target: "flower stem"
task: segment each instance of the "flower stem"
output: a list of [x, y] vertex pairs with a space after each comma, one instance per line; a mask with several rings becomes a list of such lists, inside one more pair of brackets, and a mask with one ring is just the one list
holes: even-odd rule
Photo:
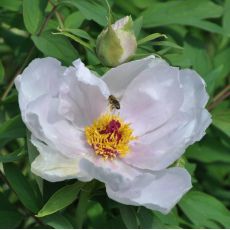
[[77, 207], [75, 217], [76, 215], [76, 228], [77, 228], [81, 229], [83, 225], [86, 215], [87, 208], [88, 206], [88, 202], [92, 191], [95, 186], [95, 185], [94, 181], [93, 181], [85, 185], [80, 193], [79, 199]]

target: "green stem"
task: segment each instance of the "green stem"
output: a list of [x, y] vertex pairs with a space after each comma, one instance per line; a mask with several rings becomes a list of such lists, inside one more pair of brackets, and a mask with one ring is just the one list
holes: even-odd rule
[[81, 192], [80, 193], [79, 199], [77, 207], [75, 217], [76, 215], [76, 228], [77, 228], [81, 229], [83, 225], [86, 215], [87, 207], [88, 207], [88, 203], [90, 196], [95, 184], [94, 182], [91, 182], [84, 186]]

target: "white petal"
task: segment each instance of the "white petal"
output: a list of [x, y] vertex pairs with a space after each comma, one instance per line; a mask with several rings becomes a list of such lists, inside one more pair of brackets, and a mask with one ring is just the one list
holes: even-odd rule
[[86, 142], [85, 138], [84, 131], [76, 128], [70, 123], [61, 116], [57, 111], [58, 104], [59, 102], [57, 98], [50, 98], [49, 95], [39, 97], [39, 98], [27, 106], [26, 115], [24, 121], [29, 129], [33, 135], [47, 144], [50, 144], [54, 146], [58, 149], [64, 154], [68, 157], [75, 157], [82, 153], [86, 153], [90, 151], [90, 147]]
[[185, 169], [179, 168], [171, 168], [155, 172], [150, 172], [138, 170], [123, 163], [118, 159], [111, 161], [98, 158], [96, 160], [92, 158], [90, 159], [85, 159], [81, 160], [80, 165], [81, 170], [86, 172], [93, 177], [100, 181], [105, 183], [107, 192], [109, 197], [121, 203], [131, 205], [141, 205], [151, 209], [160, 211], [164, 213], [167, 213], [191, 187], [191, 177]]
[[120, 103], [121, 107], [120, 114], [127, 122], [131, 123], [135, 131], [135, 135], [140, 136], [157, 128], [161, 126], [170, 119], [173, 115], [177, 113], [183, 101], [183, 92], [180, 85], [179, 76], [179, 69], [177, 68], [171, 67], [164, 61], [160, 59], [155, 59], [155, 60], [150, 67], [143, 71], [131, 82], [126, 90]]
[[129, 205], [143, 206], [149, 209], [156, 210], [166, 214], [170, 211], [187, 191], [192, 187], [191, 182], [191, 177], [185, 169], [181, 168], [171, 168], [152, 173], [144, 173], [139, 176], [135, 178], [135, 180], [126, 187], [117, 191], [113, 189], [110, 184], [113, 182], [106, 184], [106, 189], [108, 196], [112, 199], [124, 204]]
[[205, 83], [203, 79], [193, 70], [187, 69], [183, 69], [185, 70], [180, 70], [180, 81], [182, 85], [184, 93], [184, 101], [181, 110], [186, 112], [192, 109], [203, 108], [205, 107], [208, 101], [209, 97], [206, 91], [205, 87]]
[[81, 170], [86, 172], [93, 177], [98, 180], [105, 183], [110, 183], [110, 185], [115, 191], [127, 186], [136, 176], [140, 174], [139, 171], [136, 170], [128, 165], [127, 165], [120, 160], [118, 159], [112, 161], [110, 160], [105, 160], [100, 157], [93, 155], [89, 156], [81, 160], [80, 165]]
[[60, 102], [59, 108], [59, 112], [76, 126], [82, 128], [92, 123], [101, 113], [105, 111], [108, 104], [108, 98], [110, 94], [107, 86], [101, 79], [97, 77], [85, 67], [83, 63], [79, 59], [73, 63], [75, 67], [68, 68], [64, 74], [65, 80], [62, 84], [60, 88], [59, 100]]
[[139, 74], [151, 65], [151, 64], [155, 59], [153, 55], [150, 56], [142, 59], [129, 62], [123, 64], [111, 69], [104, 75], [102, 79], [108, 86], [110, 90], [112, 95], [114, 95], [118, 97], [122, 96], [122, 95], [124, 91], [132, 80]]
[[132, 146], [132, 152], [123, 160], [132, 165], [143, 169], [158, 170], [165, 168], [181, 157], [187, 147], [195, 142], [200, 140], [204, 135], [207, 128], [211, 122], [210, 114], [208, 112], [204, 107], [208, 100], [208, 96], [205, 90], [204, 81], [193, 71], [187, 70], [181, 70], [180, 75], [184, 97], [184, 100], [177, 114], [176, 114], [166, 123], [159, 128], [139, 138], [139, 142]]
[[37, 175], [50, 182], [63, 181], [63, 180], [77, 178], [82, 181], [89, 181], [93, 178], [86, 173], [80, 170], [79, 165], [79, 163], [81, 159], [79, 156], [73, 159], [64, 156], [58, 151], [46, 145], [39, 141], [34, 138], [32, 138], [32, 142], [37, 148], [40, 154], [32, 163], [31, 168], [32, 172]]
[[17, 89], [19, 93], [19, 101], [20, 107], [23, 112], [28, 103], [38, 98], [38, 97], [48, 93], [53, 95], [57, 93], [59, 81], [66, 67], [62, 67], [60, 61], [50, 57], [40, 59], [38, 58], [33, 60], [29, 65], [23, 72], [23, 73], [16, 78], [15, 83]]

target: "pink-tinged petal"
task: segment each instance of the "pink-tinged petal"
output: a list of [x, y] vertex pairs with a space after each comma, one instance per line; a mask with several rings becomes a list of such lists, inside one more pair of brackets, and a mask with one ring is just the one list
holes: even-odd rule
[[46, 145], [38, 140], [36, 138], [32, 137], [32, 142], [36, 147], [38, 150], [40, 154], [35, 159], [32, 163], [31, 168], [32, 172], [37, 175], [50, 182], [63, 181], [63, 180], [77, 178], [82, 181], [88, 181], [92, 180], [92, 176], [91, 178], [87, 173], [80, 170], [79, 163], [81, 161], [81, 157], [79, 156], [73, 159], [64, 156], [57, 150], [47, 145]]
[[110, 186], [116, 191], [123, 188], [124, 186], [126, 187], [134, 178], [140, 174], [138, 170], [135, 169], [124, 163], [117, 158], [116, 160], [105, 160], [102, 158], [95, 155], [95, 153], [91, 155], [88, 154], [85, 158], [81, 160], [80, 165], [81, 170], [86, 172], [93, 177], [98, 180], [105, 183], [105, 184], [110, 183]]
[[183, 101], [183, 91], [182, 91], [179, 79], [179, 69], [174, 67], [170, 67], [166, 62], [160, 59], [154, 59], [156, 62], [152, 62], [151, 66], [143, 71], [131, 82], [126, 90], [120, 103], [121, 107], [120, 114], [127, 122], [131, 123], [136, 135], [139, 136], [143, 135], [156, 129], [163, 125], [172, 117], [178, 112], [181, 105]]
[[105, 111], [108, 104], [108, 98], [110, 93], [106, 85], [101, 79], [97, 77], [78, 59], [78, 60], [74, 62], [74, 66], [67, 69], [64, 74], [65, 81], [61, 84], [60, 89], [59, 98], [60, 102], [59, 107], [59, 112], [70, 121], [74, 125], [78, 127], [82, 128], [92, 123], [98, 116]]
[[184, 96], [183, 95], [184, 100], [178, 112], [173, 117], [160, 127], [140, 137], [138, 141], [132, 145], [132, 152], [123, 160], [129, 164], [143, 169], [160, 170], [170, 165], [179, 158], [185, 151], [188, 146], [201, 139], [204, 135], [207, 128], [211, 122], [211, 117], [207, 110], [204, 107], [208, 100], [208, 96], [206, 92], [204, 82], [195, 71], [187, 70], [182, 70], [180, 73], [180, 79]]
[[37, 59], [31, 63], [17, 79], [16, 84], [19, 95], [19, 102], [23, 120], [28, 128], [35, 137], [47, 144], [51, 144], [57, 147], [61, 153], [69, 157], [74, 157], [79, 154], [86, 153], [91, 150], [85, 139], [84, 126], [92, 123], [95, 118], [105, 111], [108, 103], [109, 90], [104, 82], [89, 71], [80, 60], [74, 61], [74, 67], [64, 68], [60, 64], [56, 59], [50, 58]]
[[84, 131], [76, 128], [69, 122], [60, 115], [57, 111], [58, 104], [59, 102], [57, 98], [51, 98], [47, 95], [39, 98], [28, 105], [26, 111], [24, 121], [28, 128], [32, 133], [35, 137], [41, 140], [47, 144], [55, 146], [60, 152], [68, 157], [72, 158], [82, 153], [86, 153], [92, 151], [86, 142], [85, 138]]
[[114, 68], [111, 68], [102, 78], [102, 79], [108, 86], [110, 90], [112, 95], [114, 95], [118, 97], [121, 97], [123, 93], [132, 80], [136, 78], [139, 74], [151, 65], [151, 63], [155, 61], [155, 57], [153, 55], [146, 58], [125, 63]]
[[123, 163], [118, 159], [111, 161], [106, 161], [100, 158], [81, 159], [80, 166], [81, 170], [86, 172], [93, 177], [101, 182], [105, 183], [107, 193], [110, 198], [127, 205], [141, 205], [153, 210], [157, 210], [164, 213], [167, 213], [191, 187], [191, 177], [185, 169], [179, 168], [172, 168], [163, 170], [156, 172], [149, 172], [135, 169]]
[[191, 178], [189, 174], [185, 169], [181, 168], [171, 168], [151, 173], [142, 173], [137, 177], [127, 186], [122, 189], [116, 190], [112, 189], [112, 182], [106, 184], [106, 189], [108, 196], [112, 199], [124, 204], [129, 205], [143, 206], [150, 209], [159, 211], [165, 214], [169, 213], [170, 211], [187, 191], [192, 187], [191, 182]]
[[206, 91], [205, 87], [206, 85], [204, 81], [198, 74], [198, 73], [193, 70], [187, 69], [183, 69], [185, 70], [180, 70], [180, 81], [182, 85], [184, 94], [184, 99], [183, 104], [181, 108], [181, 111], [187, 112], [190, 110], [198, 108], [204, 108], [206, 105], [208, 101], [209, 97]]

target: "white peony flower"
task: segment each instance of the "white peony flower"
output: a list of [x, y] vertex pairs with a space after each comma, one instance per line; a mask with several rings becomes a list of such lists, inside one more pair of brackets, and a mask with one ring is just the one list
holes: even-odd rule
[[[152, 56], [124, 64], [110, 70], [101, 78], [96, 77], [78, 58], [69, 69], [61, 66], [60, 62], [53, 58], [35, 59], [17, 78], [15, 83], [19, 94], [19, 102], [23, 120], [28, 128], [32, 133], [32, 142], [41, 154], [32, 162], [32, 172], [51, 182], [74, 178], [84, 181], [89, 181], [94, 178], [105, 183], [107, 193], [110, 198], [127, 205], [141, 205], [153, 210], [157, 210], [163, 213], [168, 213], [179, 200], [191, 187], [191, 178], [188, 172], [183, 168], [169, 166], [184, 154], [186, 147], [201, 139], [205, 133], [205, 130], [211, 122], [210, 115], [205, 108], [208, 98], [205, 88], [205, 83], [196, 72], [188, 69], [182, 70], [170, 66], [161, 59]], [[120, 102], [110, 104], [108, 99], [111, 94], [114, 102]]]

